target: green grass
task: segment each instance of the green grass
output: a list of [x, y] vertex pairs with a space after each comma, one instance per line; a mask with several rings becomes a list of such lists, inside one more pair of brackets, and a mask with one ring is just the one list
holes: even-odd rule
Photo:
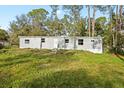
[[36, 50], [30, 49], [3, 49], [5, 50], [0, 50], [0, 87], [17, 87], [15, 88], [21, 87], [25, 88], [26, 87], [55, 87], [65, 88], [68, 87], [109, 87], [124, 87], [124, 56], [120, 56], [112, 54], [106, 54], [108, 53], [102, 54], [94, 54], [89, 52], [79, 51], [71, 51], [73, 50], [66, 51], [62, 50], [60, 51], [56, 54], [50, 50], [40, 50], [34, 49]]

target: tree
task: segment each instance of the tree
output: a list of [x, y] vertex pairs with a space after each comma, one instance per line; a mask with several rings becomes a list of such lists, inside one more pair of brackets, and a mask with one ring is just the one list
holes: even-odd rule
[[59, 6], [57, 5], [50, 5], [51, 9], [52, 9], [50, 21], [49, 19], [50, 24], [49, 22], [49, 27], [51, 30], [51, 35], [62, 35], [63, 25], [63, 24], [60, 19], [59, 19], [57, 15], [57, 11], [59, 10]]
[[49, 28], [50, 32], [49, 30], [49, 35], [55, 36], [59, 36], [62, 35], [62, 31], [64, 27], [62, 22], [60, 20], [56, 21], [56, 20], [53, 21], [49, 19], [47, 22], [47, 24]]
[[116, 5], [116, 19], [115, 32], [115, 39], [114, 43], [115, 41], [114, 45], [115, 43], [114, 47], [118, 46], [117, 45], [118, 40], [117, 42], [118, 36], [118, 5]]
[[[117, 53], [118, 53], [118, 51], [122, 50], [122, 49], [124, 46], [123, 41], [124, 43], [123, 36], [120, 32], [119, 33], [121, 26], [120, 28], [120, 24], [121, 24], [122, 27], [122, 23], [120, 23], [120, 17], [120, 13], [122, 16], [123, 12], [122, 14], [122, 9], [119, 9], [123, 7], [119, 7], [117, 4], [116, 6], [109, 6], [109, 11], [108, 11], [110, 16], [109, 17], [110, 21], [107, 23], [110, 23], [106, 25], [107, 27], [105, 28], [108, 28], [108, 25], [110, 29], [106, 29], [106, 31], [104, 33], [104, 45], [105, 43], [108, 47], [109, 45], [109, 50], [111, 51], [112, 49], [112, 52]], [[115, 13], [114, 11], [115, 9]]]
[[69, 14], [73, 20], [74, 23], [79, 21], [81, 17], [80, 14], [80, 13], [83, 8], [83, 6], [81, 5], [70, 5], [72, 6], [68, 5], [64, 5], [63, 7], [63, 11], [64, 10], [69, 12]]
[[115, 39], [115, 47], [114, 45], [116, 54], [118, 51], [119, 50], [124, 47], [123, 40], [124, 42], [123, 37], [124, 36], [119, 33], [119, 31], [121, 31], [122, 26], [121, 28], [122, 24], [122, 21], [121, 23], [122, 17], [122, 10], [123, 6], [121, 4], [120, 6], [116, 5], [116, 26]]
[[95, 18], [96, 10], [96, 6], [94, 4], [93, 9], [93, 14], [92, 27], [92, 37], [94, 37], [95, 31], [94, 33], [95, 23]]
[[71, 34], [72, 29], [72, 25], [70, 21], [70, 16], [65, 14], [63, 18], [62, 17], [61, 21], [63, 24], [63, 33], [66, 35], [71, 35], [72, 33]]
[[7, 41], [9, 37], [7, 32], [3, 29], [0, 29], [0, 42], [2, 40], [3, 41]]
[[111, 5], [109, 6], [108, 7], [109, 19], [110, 19], [109, 23], [108, 26], [109, 24], [109, 29], [112, 39], [112, 41], [110, 38], [112, 45], [111, 43], [110, 49], [112, 49], [115, 44], [114, 40], [115, 42], [113, 31], [113, 15], [114, 13], [113, 12], [115, 8], [116, 7]]
[[42, 8], [38, 9], [35, 9], [29, 12], [27, 15], [29, 17], [31, 25], [32, 25], [32, 30], [31, 28], [32, 32], [31, 35], [46, 35], [46, 33], [43, 28], [44, 28], [45, 23], [47, 20], [47, 16], [49, 13], [49, 12]]
[[[109, 14], [109, 21], [107, 22], [106, 23], [103, 35], [104, 39], [104, 44], [106, 47], [107, 48], [110, 50], [113, 49], [114, 42], [115, 38], [114, 40], [115, 36], [114, 38], [114, 30], [113, 32], [115, 25], [115, 15], [114, 17], [115, 13], [114, 12], [115, 6], [109, 5], [105, 6], [100, 6], [100, 8], [98, 8], [100, 12]], [[104, 24], [103, 27], [104, 29]], [[96, 24], [97, 24], [97, 23], [96, 22]]]
[[10, 40], [11, 44], [16, 44], [17, 46], [18, 42], [18, 36], [25, 36], [30, 35], [28, 36], [34, 35], [32, 36], [41, 35], [46, 35], [47, 33], [44, 28], [44, 25], [47, 20], [48, 11], [44, 10], [46, 9], [39, 8], [41, 9], [35, 9], [31, 11], [27, 14], [26, 15], [24, 14], [20, 16], [16, 16], [16, 20], [15, 20], [11, 22], [10, 23], [10, 29], [9, 27], [10, 35]]
[[104, 4], [104, 6], [102, 5], [98, 6], [100, 5], [93, 5], [92, 8], [93, 8], [93, 12], [92, 25], [92, 37], [96, 36], [95, 35], [95, 23], [96, 11], [98, 11], [98, 9], [101, 13], [105, 14], [104, 13], [108, 10], [109, 6], [105, 6]]
[[106, 17], [100, 17], [95, 20], [96, 22], [95, 21], [95, 26], [96, 34], [99, 35], [103, 36], [105, 30], [106, 31], [107, 30], [106, 27], [107, 29], [106, 25], [107, 21]]
[[122, 27], [122, 21], [123, 9], [123, 5], [120, 5], [119, 12], [120, 18], [119, 22], [120, 20], [119, 25], [119, 31], [121, 31]]
[[40, 33], [42, 26], [44, 26], [44, 24], [47, 19], [46, 20], [48, 13], [49, 15], [48, 11], [44, 10], [46, 9], [41, 8], [39, 9], [35, 9], [29, 12], [27, 15], [29, 18], [31, 22], [30, 22], [32, 26], [32, 31], [38, 30]]
[[16, 45], [18, 44], [18, 36], [21, 35], [21, 36], [25, 35], [29, 35], [29, 34], [31, 31], [30, 32], [31, 26], [29, 22], [29, 18], [25, 15], [24, 14], [20, 16], [16, 16], [16, 20], [11, 22], [10, 23], [9, 31], [10, 33], [9, 32], [10, 36], [10, 43]]
[[87, 9], [88, 13], [88, 26], [89, 38], [91, 35], [91, 30], [90, 32], [91, 27], [90, 29], [91, 25], [90, 27], [91, 22], [90, 17], [90, 5], [87, 6], [88, 10]]
[[75, 34], [77, 35], [75, 36], [85, 36], [86, 34], [85, 21], [86, 20], [82, 18], [79, 22], [75, 24], [76, 30], [77, 30]]
[[[30, 20], [35, 23], [36, 22], [37, 23], [41, 23], [45, 21], [46, 21], [47, 15], [49, 14], [48, 11], [44, 10], [46, 9], [41, 8], [39, 9], [35, 9], [31, 11], [26, 15], [31, 18], [30, 19]], [[35, 24], [34, 23], [34, 25], [35, 25]]]
[[70, 21], [71, 25], [72, 23], [72, 28], [71, 32], [73, 33], [73, 36], [76, 35], [77, 31], [76, 33], [77, 30], [76, 29], [75, 23], [76, 25], [79, 21], [80, 23], [81, 17], [80, 15], [82, 14], [80, 14], [82, 9], [83, 9], [83, 6], [81, 5], [71, 5], [73, 6], [68, 5], [64, 5], [63, 7], [63, 11], [64, 10], [70, 14], [68, 14]]
[[57, 5], [50, 5], [50, 6], [52, 10], [51, 15], [51, 19], [53, 20], [58, 19], [57, 14], [58, 9], [59, 11], [59, 6]]

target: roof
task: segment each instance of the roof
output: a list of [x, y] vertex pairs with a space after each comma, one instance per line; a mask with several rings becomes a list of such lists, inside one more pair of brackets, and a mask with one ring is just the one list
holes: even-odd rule
[[[61, 37], [70, 38], [75, 37], [73, 36], [19, 36], [19, 38], [37, 38], [48, 37], [46, 38], [50, 37], [54, 37], [53, 38], [57, 37]], [[91, 39], [99, 38], [103, 38], [101, 36], [95, 37], [88, 37], [84, 36], [86, 37], [80, 36], [75, 36], [77, 38], [93, 38]]]

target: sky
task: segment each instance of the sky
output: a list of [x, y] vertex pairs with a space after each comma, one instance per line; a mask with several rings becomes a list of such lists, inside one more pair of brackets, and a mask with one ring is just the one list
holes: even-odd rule
[[[43, 8], [49, 12], [50, 13], [52, 11], [50, 7], [51, 6], [45, 5], [0, 5], [0, 28], [7, 30], [9, 27], [10, 22], [13, 22], [11, 21], [16, 20], [16, 16], [18, 16], [22, 14], [26, 14], [30, 11], [34, 9]], [[60, 19], [63, 17], [64, 13], [61, 8], [60, 6], [60, 10], [57, 11], [57, 14]], [[81, 12], [82, 17], [85, 17], [87, 15], [87, 11], [85, 7], [84, 7], [82, 11]], [[105, 16], [103, 14], [98, 11], [97, 10], [96, 17], [96, 18], [100, 16]], [[92, 11], [91, 12], [92, 14]]]

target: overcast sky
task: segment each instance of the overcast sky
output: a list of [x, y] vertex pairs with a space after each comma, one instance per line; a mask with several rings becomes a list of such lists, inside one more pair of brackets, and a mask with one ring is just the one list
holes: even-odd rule
[[[0, 5], [0, 27], [6, 30], [8, 29], [10, 22], [11, 22], [16, 19], [15, 18], [18, 14], [18, 16], [22, 14], [26, 14], [33, 9], [42, 8], [43, 8], [49, 12], [50, 13], [51, 12], [51, 8], [49, 6], [45, 5], [8, 5], [10, 6], [4, 5]], [[60, 10], [57, 11], [58, 17], [61, 18], [63, 17], [64, 13], [61, 8], [60, 6]], [[85, 7], [84, 7], [81, 13], [82, 17], [85, 17], [87, 15], [87, 11]], [[106, 16], [102, 14], [98, 11], [97, 10], [96, 17], [96, 18], [100, 16]]]

